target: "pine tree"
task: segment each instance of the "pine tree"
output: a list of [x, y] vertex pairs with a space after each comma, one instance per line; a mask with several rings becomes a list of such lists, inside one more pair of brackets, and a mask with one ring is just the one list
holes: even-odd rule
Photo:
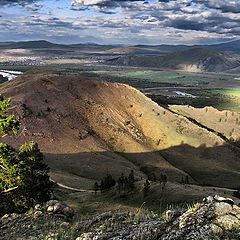
[[148, 179], [146, 179], [146, 182], [144, 184], [143, 193], [143, 197], [145, 197], [149, 194], [150, 190], [150, 183]]
[[19, 129], [20, 126], [19, 121], [16, 120], [14, 116], [14, 115], [7, 113], [9, 112], [9, 108], [11, 103], [11, 99], [10, 98], [6, 99], [1, 95], [0, 96], [0, 137], [4, 137], [2, 136], [8, 134], [12, 133], [16, 134]]
[[95, 195], [99, 189], [99, 185], [98, 182], [95, 182], [94, 185], [94, 187]]
[[132, 169], [131, 171], [128, 178], [128, 182], [129, 190], [134, 190], [135, 186], [134, 182], [135, 182], [134, 172]]
[[189, 177], [187, 175], [185, 178], [185, 183], [188, 184], [189, 184]]
[[0, 143], [0, 170], [1, 168], [0, 175], [0, 193], [7, 192], [18, 187], [20, 183], [19, 173], [18, 168], [16, 154], [13, 148], [10, 146], [4, 143]]
[[20, 147], [18, 159], [19, 159], [19, 166], [23, 183], [22, 191], [24, 192], [25, 196], [32, 200], [32, 202], [43, 202], [49, 199], [51, 194], [51, 183], [49, 179], [49, 167], [43, 162], [44, 160], [43, 155], [38, 148], [38, 144], [34, 142], [30, 142], [25, 144]]
[[[43, 163], [43, 156], [39, 149], [37, 144], [31, 141], [30, 143], [22, 145], [18, 151], [15, 150], [10, 146], [4, 143], [0, 143], [0, 211], [5, 212], [14, 211], [21, 212], [31, 207], [36, 202], [42, 202], [49, 199], [51, 191], [51, 183], [48, 176], [49, 168]], [[19, 129], [20, 124], [14, 117], [14, 115], [9, 114], [9, 110], [11, 99], [5, 99], [0, 95], [0, 137], [2, 138], [6, 135], [11, 133], [15, 134]]]

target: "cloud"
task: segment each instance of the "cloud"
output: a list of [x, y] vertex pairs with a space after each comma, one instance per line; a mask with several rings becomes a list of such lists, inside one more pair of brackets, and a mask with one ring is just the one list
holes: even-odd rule
[[[18, 36], [21, 38], [28, 36], [31, 40], [34, 35], [47, 39], [66, 39], [70, 35], [69, 42], [86, 39], [90, 41], [96, 40], [100, 43], [125, 43], [136, 44], [147, 43], [151, 44], [170, 43], [195, 43], [219, 41], [225, 39], [234, 39], [240, 36], [240, 16], [239, 12], [240, 4], [240, 0], [207, 0], [146, 0], [144, 1], [138, 0], [60, 0], [0, 0], [0, 17], [0, 32], [4, 33], [0, 38], [7, 36]], [[17, 8], [13, 11], [7, 11], [10, 6], [21, 6], [22, 8]]]
[[37, 0], [1, 0], [0, 3], [0, 7], [6, 7], [14, 5], [26, 6], [33, 3], [39, 1]]
[[223, 12], [229, 12], [236, 13], [240, 13], [240, 1], [238, 0], [204, 0], [202, 1], [206, 7], [214, 9], [218, 9], [222, 11]]
[[114, 9], [119, 7], [123, 7], [125, 3], [132, 2], [144, 2], [144, 0], [73, 0], [71, 4], [71, 9], [74, 10], [82, 10], [86, 7], [97, 7], [98, 11], [104, 13], [108, 14], [112, 14], [116, 12], [112, 10], [106, 10], [109, 9]]

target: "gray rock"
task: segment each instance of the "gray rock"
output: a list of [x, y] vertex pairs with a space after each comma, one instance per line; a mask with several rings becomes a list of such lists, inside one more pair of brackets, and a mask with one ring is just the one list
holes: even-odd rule
[[230, 215], [224, 215], [217, 218], [214, 223], [215, 223], [219, 226], [225, 230], [231, 230], [235, 228], [236, 226], [240, 227], [240, 221], [236, 216], [232, 215], [228, 214]]
[[227, 198], [221, 197], [217, 195], [215, 195], [214, 198], [215, 201], [218, 202], [223, 202], [233, 205], [234, 203], [234, 202], [231, 198]]
[[216, 202], [215, 205], [215, 213], [217, 216], [221, 216], [229, 213], [232, 211], [232, 205], [229, 204], [225, 202]]
[[46, 203], [46, 212], [53, 215], [60, 216], [62, 215], [68, 218], [72, 218], [74, 215], [74, 210], [66, 204], [62, 202], [55, 200], [51, 200]]

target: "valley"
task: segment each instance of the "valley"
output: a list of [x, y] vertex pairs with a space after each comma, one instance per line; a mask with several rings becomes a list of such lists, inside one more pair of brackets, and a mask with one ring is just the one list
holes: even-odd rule
[[[185, 207], [194, 202], [199, 201], [206, 196], [215, 195], [233, 198], [238, 205], [240, 201], [236, 194], [240, 180], [240, 74], [237, 70], [238, 56], [231, 62], [229, 56], [225, 59], [227, 53], [213, 53], [209, 50], [197, 52], [193, 59], [191, 49], [181, 49], [181, 54], [170, 51], [164, 52], [162, 48], [141, 46], [134, 47], [90, 45], [72, 46], [54, 45], [42, 41], [27, 43], [18, 43], [7, 50], [3, 50], [4, 60], [0, 62], [2, 77], [1, 76], [0, 93], [13, 99], [13, 107], [11, 111], [22, 124], [18, 135], [3, 137], [5, 142], [16, 148], [23, 143], [33, 140], [38, 143], [47, 164], [50, 168], [50, 179], [55, 183], [54, 196], [70, 205], [82, 216], [92, 215], [109, 211], [137, 211], [142, 207], [160, 214], [171, 207]], [[108, 173], [117, 181], [123, 175], [128, 176], [132, 169], [134, 173], [135, 181], [133, 191], [122, 191], [116, 186], [105, 191], [95, 190], [95, 183], [100, 183]], [[200, 57], [201, 65], [205, 54], [209, 64], [193, 69], [193, 67], [181, 69], [167, 64], [187, 58], [194, 66]], [[151, 190], [145, 198], [142, 193], [146, 179], [150, 180]], [[217, 65], [209, 60], [211, 54], [217, 59]], [[157, 62], [162, 60], [166, 63], [158, 65]], [[168, 179], [163, 183], [163, 175]]]
[[[169, 107], [157, 104], [136, 89], [125, 84], [106, 82], [95, 77], [68, 76], [55, 72], [37, 70], [39, 71], [30, 71], [0, 86], [1, 93], [8, 97], [12, 97], [15, 105], [14, 113], [21, 122], [21, 131], [16, 137], [6, 137], [5, 141], [14, 146], [33, 139], [38, 143], [46, 158], [47, 163], [51, 169], [51, 178], [58, 183], [74, 188], [92, 190], [94, 181], [100, 181], [107, 171], [117, 178], [123, 173], [128, 174], [133, 168], [140, 188], [142, 180], [154, 174], [156, 182], [152, 198], [161, 190], [159, 182], [162, 173], [167, 174], [169, 183], [163, 193], [162, 203], [187, 201], [201, 198], [203, 193], [197, 190], [197, 186], [213, 186], [208, 190], [218, 192], [216, 187], [225, 188], [226, 195], [238, 187], [240, 178], [238, 166], [240, 149], [238, 144], [240, 131], [237, 119], [240, 119], [240, 114], [232, 112], [222, 112], [206, 108], [202, 110], [193, 108]], [[187, 176], [193, 188], [187, 194], [187, 188], [181, 187], [181, 180]], [[212, 117], [213, 111], [217, 122], [210, 122], [197, 116], [204, 116], [208, 119], [208, 113]], [[232, 137], [236, 143], [232, 143]], [[182, 194], [186, 190], [186, 195]]]

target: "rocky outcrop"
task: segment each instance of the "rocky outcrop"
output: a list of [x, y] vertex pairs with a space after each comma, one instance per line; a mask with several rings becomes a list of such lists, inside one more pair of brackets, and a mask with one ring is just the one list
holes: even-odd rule
[[73, 218], [74, 214], [74, 210], [66, 204], [57, 200], [51, 200], [46, 203], [46, 211], [49, 215], [50, 214], [57, 216], [64, 217], [70, 219], [68, 218]]
[[[216, 197], [209, 196], [200, 203], [194, 204], [185, 210], [169, 210], [164, 213], [162, 217], [153, 218], [143, 221], [137, 225], [137, 223], [128, 225], [126, 224], [118, 229], [112, 229], [112, 231], [102, 231], [102, 225], [96, 226], [94, 231], [82, 234], [77, 240], [103, 240], [107, 239], [116, 240], [127, 239], [136, 240], [151, 239], [174, 240], [178, 240], [182, 239], [186, 240], [215, 239], [216, 236], [223, 239], [240, 239], [240, 207], [234, 204], [232, 199], [215, 196]], [[104, 224], [112, 223], [115, 228], [114, 221], [115, 216], [109, 215], [109, 218], [104, 220]]]
[[166, 240], [183, 239], [212, 239], [213, 236], [218, 235], [220, 236], [225, 234], [227, 231], [234, 233], [236, 229], [238, 232], [235, 236], [240, 238], [240, 214], [239, 216], [240, 207], [236, 206], [232, 200], [228, 198], [224, 198], [216, 196], [211, 198], [211, 196], [204, 199], [201, 204], [196, 204], [191, 207], [179, 217], [172, 222], [166, 229], [166, 233], [162, 235], [161, 239]]
[[135, 213], [130, 212], [126, 213], [115, 213], [109, 212], [97, 215], [88, 219], [77, 220], [77, 218], [68, 222], [74, 213], [72, 209], [64, 203], [54, 200], [50, 201], [44, 206], [37, 205], [31, 214], [12, 214], [3, 216], [0, 220], [0, 240], [17, 239], [27, 240], [32, 239], [38, 240], [42, 239], [61, 240], [152, 240], [210, 240], [216, 239], [230, 240], [236, 240], [240, 239], [240, 207], [235, 204], [232, 199], [215, 196], [216, 197], [209, 196], [200, 203], [191, 204], [187, 209], [174, 209], [168, 210], [160, 216], [146, 210], [142, 209]]
[[45, 239], [65, 239], [64, 235], [66, 231], [67, 233], [70, 226], [69, 220], [73, 218], [75, 214], [73, 209], [66, 204], [57, 200], [51, 200], [42, 205], [38, 204], [31, 210], [29, 212], [22, 214], [6, 214], [0, 218], [0, 240], [19, 239], [23, 240], [27, 240], [32, 239], [32, 240]]

